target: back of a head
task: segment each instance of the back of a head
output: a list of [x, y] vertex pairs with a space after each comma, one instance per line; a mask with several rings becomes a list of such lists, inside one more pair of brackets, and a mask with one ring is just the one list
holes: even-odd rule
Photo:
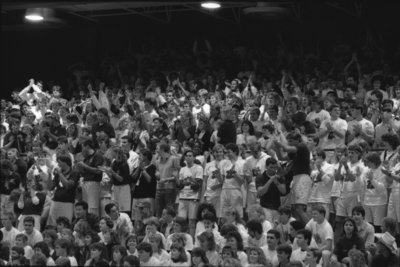
[[46, 266], [47, 264], [47, 260], [46, 256], [42, 253], [35, 253], [32, 257], [30, 261], [30, 266]]
[[57, 258], [55, 262], [56, 266], [60, 266], [71, 267], [71, 263], [68, 257], [61, 257]]

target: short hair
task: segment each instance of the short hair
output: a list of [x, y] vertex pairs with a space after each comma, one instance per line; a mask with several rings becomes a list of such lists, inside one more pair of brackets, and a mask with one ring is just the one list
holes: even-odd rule
[[389, 99], [386, 99], [382, 101], [382, 106], [386, 104], [390, 104], [393, 108], [394, 104], [393, 100]]
[[[56, 219], [56, 224], [63, 224], [67, 227], [65, 228], [70, 228], [71, 223], [70, 222], [68, 218], [64, 216], [61, 216]], [[77, 202], [76, 205], [74, 206], [78, 206], [77, 204], [78, 204]]]
[[68, 250], [71, 246], [72, 245], [70, 241], [68, 239], [62, 238], [57, 240], [56, 239], [55, 246], [59, 246], [63, 249], [64, 249]]
[[151, 151], [147, 150], [142, 150], [141, 153], [150, 163], [152, 161], [153, 155]]
[[75, 202], [75, 207], [77, 207], [81, 206], [84, 210], [88, 210], [89, 206], [88, 208], [88, 203], [84, 201], [80, 201], [76, 203]]
[[290, 245], [286, 244], [280, 244], [282, 245], [278, 245], [277, 249], [276, 249], [278, 253], [281, 252], [286, 253], [284, 254], [288, 254], [288, 259], [290, 259], [292, 251], [292, 247]]
[[32, 216], [28, 216], [24, 218], [23, 223], [26, 224], [24, 223], [29, 222], [33, 224], [34, 226], [35, 222], [35, 221], [33, 217]]
[[233, 143], [230, 143], [226, 145], [225, 148], [226, 150], [230, 150], [234, 152], [237, 155], [239, 155], [239, 149], [238, 145], [237, 145]]
[[302, 229], [298, 231], [297, 231], [296, 235], [303, 235], [304, 239], [308, 240], [307, 241], [307, 244], [310, 245], [312, 237], [312, 232], [310, 230], [306, 229]]
[[129, 255], [123, 258], [123, 262], [128, 262], [131, 267], [140, 267], [140, 262], [138, 258], [135, 256], [133, 255]]
[[152, 245], [146, 242], [143, 242], [141, 243], [136, 247], [137, 251], [144, 251], [151, 254], [149, 255], [152, 256]]
[[167, 144], [163, 143], [162, 142], [159, 146], [160, 151], [162, 151], [166, 153], [170, 153], [170, 146]]
[[62, 266], [71, 267], [71, 263], [68, 257], [58, 257], [55, 261], [56, 266]]
[[295, 132], [291, 132], [287, 135], [286, 139], [289, 140], [295, 140], [300, 142], [301, 140], [301, 135], [299, 133]]
[[70, 168], [72, 165], [72, 161], [70, 156], [64, 155], [58, 155], [57, 157], [57, 161], [60, 161], [66, 163]]
[[317, 157], [318, 156], [325, 160], [326, 158], [326, 154], [324, 150], [319, 148], [316, 150]]
[[382, 162], [380, 156], [375, 152], [371, 152], [369, 153], [365, 156], [364, 160], [372, 163], [376, 166], [379, 166]]
[[103, 107], [99, 109], [98, 108], [97, 112], [102, 114], [107, 117], [109, 117], [109, 113], [108, 115], [109, 111], [105, 108]]
[[68, 139], [67, 136], [59, 136], [57, 139], [57, 143], [62, 143], [67, 144], [68, 143]]
[[327, 212], [325, 208], [321, 205], [316, 205], [318, 206], [313, 206], [312, 209], [312, 211], [317, 211], [319, 213], [324, 215], [325, 217], [326, 212]]
[[361, 214], [364, 219], [366, 212], [363, 206], [359, 205], [354, 207], [353, 206], [352, 212], [352, 216], [354, 213], [358, 213]]
[[246, 225], [246, 226], [248, 229], [248, 231], [253, 231], [259, 234], [262, 234], [263, 232], [263, 228], [261, 222], [258, 220], [253, 220], [255, 219], [248, 221]]
[[272, 164], [277, 164], [278, 163], [276, 159], [272, 157], [269, 157], [266, 161], [266, 166], [268, 166]]
[[199, 257], [203, 260], [201, 261], [206, 264], [210, 262], [209, 261], [206, 255], [206, 253], [202, 248], [198, 247], [197, 247], [193, 249], [191, 253], [191, 256], [194, 257], [194, 256]]
[[290, 223], [290, 224], [295, 231], [297, 231], [301, 229], [304, 229], [305, 225], [305, 224], [300, 221], [296, 220], [291, 222]]
[[153, 216], [148, 218], [145, 221], [145, 225], [153, 225], [157, 227], [158, 228], [160, 224], [159, 219], [157, 217]]
[[30, 261], [31, 262], [31, 266], [46, 266], [47, 262], [47, 260], [48, 256], [47, 256], [42, 253], [35, 253], [32, 257]]
[[175, 209], [170, 206], [167, 206], [165, 209], [168, 215], [169, 215], [174, 218], [176, 217], [176, 213]]
[[95, 146], [92, 140], [91, 139], [84, 141], [82, 144], [82, 146], [87, 146], [91, 148], [92, 149], [96, 148], [95, 147]]
[[292, 267], [302, 267], [303, 265], [303, 263], [299, 261], [290, 261], [287, 266]]
[[225, 237], [229, 232], [234, 231], [238, 231], [238, 228], [233, 224], [229, 224], [227, 223], [225, 224], [221, 227], [220, 232], [221, 236]]
[[281, 214], [285, 214], [289, 216], [293, 215], [292, 214], [291, 207], [289, 206], [281, 206], [280, 208], [279, 206], [278, 212]]
[[27, 242], [28, 240], [28, 236], [27, 235], [23, 233], [20, 233], [16, 235], [15, 239], [19, 239], [22, 238], [23, 242]]
[[33, 249], [38, 248], [40, 249], [43, 254], [47, 257], [51, 256], [50, 255], [50, 250], [48, 244], [43, 241], [39, 241], [41, 242], [37, 242], [33, 247]]
[[281, 237], [281, 235], [279, 231], [275, 229], [270, 229], [267, 233], [267, 234], [271, 234], [274, 235], [277, 240], [279, 240]]
[[182, 217], [177, 217], [174, 219], [174, 223], [176, 223], [180, 225], [182, 229], [182, 232], [186, 232], [188, 229], [188, 224], [186, 219]]
[[108, 203], [105, 207], [105, 209], [104, 207], [106, 213], [108, 214], [110, 213], [112, 208], [115, 207], [119, 208], [118, 207], [115, 203]]
[[58, 236], [56, 230], [52, 229], [48, 229], [46, 230], [42, 233], [43, 237], [48, 236], [53, 240], [52, 242], [54, 246], [54, 242], [58, 239]]
[[14, 245], [11, 249], [11, 250], [16, 252], [18, 255], [24, 255], [25, 253], [25, 252], [24, 248], [15, 246]]
[[392, 148], [392, 149], [396, 149], [400, 144], [400, 140], [397, 134], [389, 133], [387, 133], [382, 135], [381, 139], [383, 142], [387, 142]]

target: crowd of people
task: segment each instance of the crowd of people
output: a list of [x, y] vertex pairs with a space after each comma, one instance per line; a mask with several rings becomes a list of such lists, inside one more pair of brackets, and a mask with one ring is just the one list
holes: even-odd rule
[[[67, 90], [56, 84], [30, 79], [25, 88], [14, 90], [10, 99], [1, 99], [1, 232], [0, 265], [33, 266], [240, 266], [254, 267], [265, 266], [351, 266], [356, 267], [399, 266], [400, 224], [400, 75], [387, 64], [363, 68], [364, 64], [357, 54], [344, 53], [347, 63], [319, 61], [314, 58], [277, 60], [277, 66], [288, 66], [277, 70], [263, 63], [270, 55], [261, 51], [252, 51], [242, 47], [229, 51], [215, 49], [206, 41], [206, 50], [201, 51], [196, 43], [191, 53], [174, 54], [184, 68], [172, 63], [173, 71], [163, 72], [154, 70], [162, 61], [162, 56], [136, 58], [134, 67], [125, 62], [110, 65], [106, 77], [100, 77], [81, 67], [75, 68]], [[243, 68], [231, 76], [228, 64], [236, 64]], [[189, 60], [192, 65], [189, 69], [185, 65]]]

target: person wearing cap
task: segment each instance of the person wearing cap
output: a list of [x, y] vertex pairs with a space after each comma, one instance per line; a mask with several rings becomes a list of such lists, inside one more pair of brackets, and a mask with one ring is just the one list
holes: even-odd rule
[[364, 165], [361, 159], [363, 153], [362, 148], [358, 145], [352, 145], [348, 147], [348, 157], [344, 156], [340, 161], [338, 169], [335, 175], [335, 181], [339, 181], [341, 186], [340, 195], [337, 203], [336, 212], [336, 231], [339, 236], [342, 229], [342, 224], [345, 218], [346, 217], [352, 217], [352, 209], [356, 206], [362, 203], [362, 197], [364, 193], [364, 178], [367, 172], [367, 169]]
[[387, 232], [382, 235], [382, 237], [378, 239], [377, 246], [377, 251], [376, 255], [373, 256], [371, 262], [370, 267], [398, 267], [399, 265], [399, 258], [398, 253], [394, 245], [395, 243], [395, 238], [389, 233]]
[[364, 109], [362, 105], [352, 105], [351, 112], [353, 119], [352, 121], [348, 122], [348, 129], [346, 135], [346, 142], [348, 145], [357, 144], [363, 140], [370, 144], [372, 144], [374, 137], [374, 126], [372, 122], [364, 118], [363, 115]]

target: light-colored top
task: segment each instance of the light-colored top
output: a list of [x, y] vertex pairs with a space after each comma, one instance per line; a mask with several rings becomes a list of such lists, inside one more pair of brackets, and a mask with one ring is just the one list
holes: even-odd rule
[[[179, 179], [182, 181], [188, 179], [192, 181], [196, 180], [194, 179], [199, 179], [203, 180], [203, 169], [200, 165], [196, 164], [192, 164], [194, 165], [191, 167], [186, 166], [181, 168], [180, 172], [179, 173]], [[181, 190], [179, 196], [180, 199], [193, 200], [197, 200], [199, 199], [199, 195], [201, 190], [194, 191], [191, 189], [191, 185], [187, 185], [182, 189]]]
[[[319, 182], [314, 182], [311, 191], [311, 193], [309, 199], [309, 203], [325, 203], [329, 204], [331, 202], [330, 198], [332, 189], [334, 172], [335, 172], [334, 166], [324, 161], [322, 164], [321, 169], [322, 174], [321, 181]], [[321, 172], [317, 169], [316, 169], [311, 172], [311, 177], [313, 182], [316, 178], [320, 173]]]

